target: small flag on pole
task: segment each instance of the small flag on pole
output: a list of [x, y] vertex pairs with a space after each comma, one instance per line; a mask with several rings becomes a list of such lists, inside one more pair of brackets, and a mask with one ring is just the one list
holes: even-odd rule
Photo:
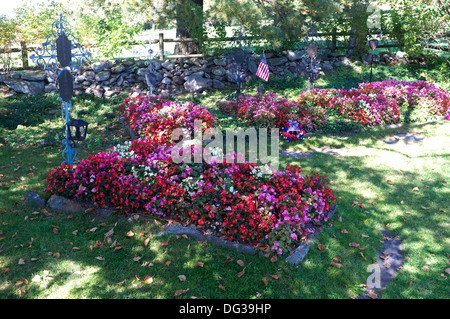
[[264, 53], [263, 53], [262, 57], [256, 72], [255, 74], [262, 79], [266, 81], [268, 81], [269, 75], [269, 70], [268, 66]]

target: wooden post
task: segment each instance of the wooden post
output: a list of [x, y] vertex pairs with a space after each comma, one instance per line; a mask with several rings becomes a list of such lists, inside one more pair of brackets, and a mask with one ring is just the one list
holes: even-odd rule
[[164, 58], [164, 35], [163, 33], [159, 33], [159, 46], [160, 54], [160, 58], [163, 62]]
[[337, 43], [337, 34], [336, 36], [337, 31], [336, 27], [333, 27], [332, 34], [332, 40], [331, 47], [331, 51], [334, 52], [336, 51]]
[[22, 65], [24, 69], [29, 67], [28, 60], [28, 56], [26, 43], [23, 41], [20, 42], [21, 47]]

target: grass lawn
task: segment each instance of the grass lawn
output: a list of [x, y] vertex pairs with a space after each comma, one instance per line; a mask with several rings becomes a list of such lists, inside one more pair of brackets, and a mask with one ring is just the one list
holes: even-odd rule
[[[54, 96], [29, 97], [16, 95], [0, 99], [0, 298], [119, 298], [232, 298], [241, 299], [354, 298], [363, 293], [368, 275], [367, 267], [376, 262], [383, 238], [382, 231], [387, 229], [402, 240], [405, 259], [396, 277], [381, 294], [379, 298], [417, 298], [446, 299], [450, 294], [448, 282], [450, 257], [449, 241], [450, 173], [450, 121], [406, 124], [398, 128], [371, 128], [352, 134], [312, 136], [299, 143], [281, 142], [280, 149], [306, 150], [319, 147], [343, 148], [352, 155], [343, 157], [317, 153], [313, 157], [299, 160], [280, 156], [281, 166], [299, 164], [308, 175], [314, 170], [327, 175], [337, 196], [337, 211], [316, 240], [326, 248], [322, 251], [313, 246], [302, 264], [297, 266], [285, 263], [284, 259], [240, 254], [180, 236], [160, 236], [161, 223], [154, 220], [139, 222], [118, 212], [108, 219], [85, 214], [58, 213], [26, 206], [23, 199], [26, 190], [36, 190], [42, 197], [49, 196], [44, 189], [49, 170], [61, 163], [62, 121], [57, 100]], [[74, 115], [90, 122], [88, 140], [80, 146], [78, 158], [82, 158], [123, 141], [125, 137], [123, 126], [118, 122], [118, 110], [122, 97], [111, 100], [77, 96], [73, 101]], [[190, 98], [210, 108], [223, 128], [234, 128], [242, 124], [214, 109], [214, 102], [230, 93], [224, 90]], [[341, 82], [345, 69], [340, 69], [335, 76], [320, 81], [318, 86], [331, 87], [350, 86], [368, 74], [368, 68], [363, 66], [361, 71], [354, 70]], [[394, 77], [397, 72], [406, 80], [427, 77], [438, 77], [438, 73], [430, 69], [417, 70], [402, 67], [375, 71], [375, 77]], [[298, 78], [270, 82], [266, 89], [275, 91], [281, 96], [292, 98], [299, 94], [304, 82]], [[425, 137], [422, 142], [407, 146], [402, 140], [395, 144], [387, 144], [380, 140], [404, 132], [415, 132]], [[330, 263], [337, 254], [341, 257], [342, 268], [331, 267]], [[249, 84], [248, 89], [255, 90], [257, 82]], [[348, 246], [357, 242], [361, 247]]]

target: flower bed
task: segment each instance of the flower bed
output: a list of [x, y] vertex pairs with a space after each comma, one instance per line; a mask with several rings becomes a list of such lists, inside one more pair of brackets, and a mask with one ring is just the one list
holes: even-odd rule
[[449, 112], [450, 106], [450, 93], [442, 90], [438, 88], [433, 84], [422, 81], [410, 82], [391, 80], [369, 83], [361, 83], [358, 88], [349, 90], [341, 89], [337, 90], [333, 89], [315, 89], [304, 93], [300, 95], [297, 101], [298, 104], [321, 107], [327, 110], [336, 112], [337, 114], [345, 119], [351, 120], [364, 126], [396, 123], [400, 121], [409, 121], [424, 120], [430, 117], [437, 116], [444, 116]]
[[[228, 163], [224, 161], [177, 164], [171, 160], [175, 146], [166, 138], [176, 125], [162, 126], [161, 122], [168, 123], [177, 122], [192, 128], [189, 121], [200, 118], [211, 125], [215, 120], [204, 107], [189, 104], [184, 106], [160, 99], [139, 97], [133, 100], [126, 100], [121, 109], [130, 119], [131, 125], [142, 135], [139, 139], [116, 146], [105, 152], [100, 152], [80, 161], [75, 167], [64, 165], [54, 168], [47, 177], [48, 190], [59, 195], [94, 202], [101, 206], [118, 207], [127, 213], [137, 211], [155, 216], [175, 218], [184, 223], [191, 223], [206, 230], [210, 230], [224, 238], [252, 244], [265, 243], [280, 254], [293, 249], [312, 232], [311, 225], [326, 222], [328, 214], [336, 199], [332, 191], [325, 183], [327, 177], [316, 174], [306, 175], [296, 166], [267, 174], [268, 166], [260, 167], [253, 163]], [[169, 114], [176, 114], [177, 118], [165, 117], [164, 108], [167, 104], [171, 109]], [[161, 144], [154, 143], [155, 135]]]
[[302, 104], [290, 101], [286, 99], [277, 97], [276, 93], [270, 92], [264, 95], [260, 94], [253, 96], [242, 96], [236, 101], [219, 101], [217, 104], [218, 108], [228, 114], [244, 120], [251, 125], [256, 125], [262, 127], [271, 127], [284, 128], [288, 127], [289, 121], [296, 122], [300, 124], [307, 131], [312, 131], [322, 126], [326, 121], [325, 109], [321, 104], [312, 105]]

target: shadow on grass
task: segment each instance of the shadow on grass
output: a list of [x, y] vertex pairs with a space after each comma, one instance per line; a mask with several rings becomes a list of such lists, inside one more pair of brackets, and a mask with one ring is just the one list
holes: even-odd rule
[[[368, 265], [375, 263], [383, 229], [387, 227], [404, 242], [405, 253], [409, 256], [405, 268], [388, 287], [385, 293], [389, 296], [414, 298], [420, 296], [435, 298], [445, 297], [448, 293], [439, 274], [447, 259], [448, 215], [439, 211], [449, 206], [448, 188], [442, 184], [448, 182], [445, 172], [437, 169], [442, 160], [431, 163], [429, 169], [414, 170], [397, 164], [381, 163], [365, 157], [337, 157], [320, 154], [311, 159], [297, 160], [283, 159], [282, 165], [300, 164], [307, 175], [315, 169], [335, 182], [332, 187], [336, 192], [338, 208], [337, 214], [325, 227], [317, 240], [327, 248], [322, 252], [313, 246], [304, 262], [298, 267], [285, 264], [280, 257], [275, 263], [264, 257], [239, 254], [184, 238], [159, 236], [156, 226], [115, 218], [105, 219], [93, 218], [83, 214], [73, 216], [52, 212], [53, 216], [33, 215], [34, 209], [27, 206], [21, 201], [26, 190], [18, 188], [27, 183], [33, 188], [46, 186], [44, 181], [50, 167], [58, 164], [59, 160], [52, 154], [40, 155], [33, 177], [24, 181], [19, 176], [26, 176], [28, 156], [25, 149], [2, 149], [0, 156], [3, 177], [2, 181], [16, 181], [0, 188], [0, 197], [5, 199], [2, 203], [2, 229], [4, 239], [0, 242], [3, 257], [2, 268], [10, 270], [1, 274], [2, 296], [15, 299], [22, 287], [26, 292], [25, 297], [32, 298], [60, 297], [69, 298], [173, 298], [176, 290], [186, 290], [179, 298], [258, 298], [347, 298], [358, 295], [369, 274], [366, 270]], [[104, 242], [102, 247], [96, 248], [97, 241], [102, 242], [105, 233], [114, 227], [112, 242]], [[339, 254], [343, 268], [331, 267], [330, 263]], [[245, 262], [245, 273], [238, 277], [243, 268], [236, 263], [239, 258]], [[122, 249], [114, 250], [111, 246], [116, 239]], [[16, 281], [28, 280], [28, 285], [15, 286]], [[433, 260], [427, 273], [420, 269]], [[41, 282], [31, 282], [35, 275], [41, 275]], [[360, 244], [360, 248], [348, 246], [352, 242]], [[25, 259], [25, 265], [17, 265], [20, 258]], [[144, 282], [148, 275], [153, 278], [151, 283]], [[44, 279], [45, 270], [52, 279]], [[180, 274], [186, 276], [185, 282], [179, 279]], [[438, 151], [428, 157], [440, 156]], [[135, 235], [126, 236], [131, 229]], [[421, 191], [412, 191], [418, 185]], [[60, 254], [59, 259], [54, 256], [55, 252]], [[151, 238], [146, 246], [145, 238]]]

